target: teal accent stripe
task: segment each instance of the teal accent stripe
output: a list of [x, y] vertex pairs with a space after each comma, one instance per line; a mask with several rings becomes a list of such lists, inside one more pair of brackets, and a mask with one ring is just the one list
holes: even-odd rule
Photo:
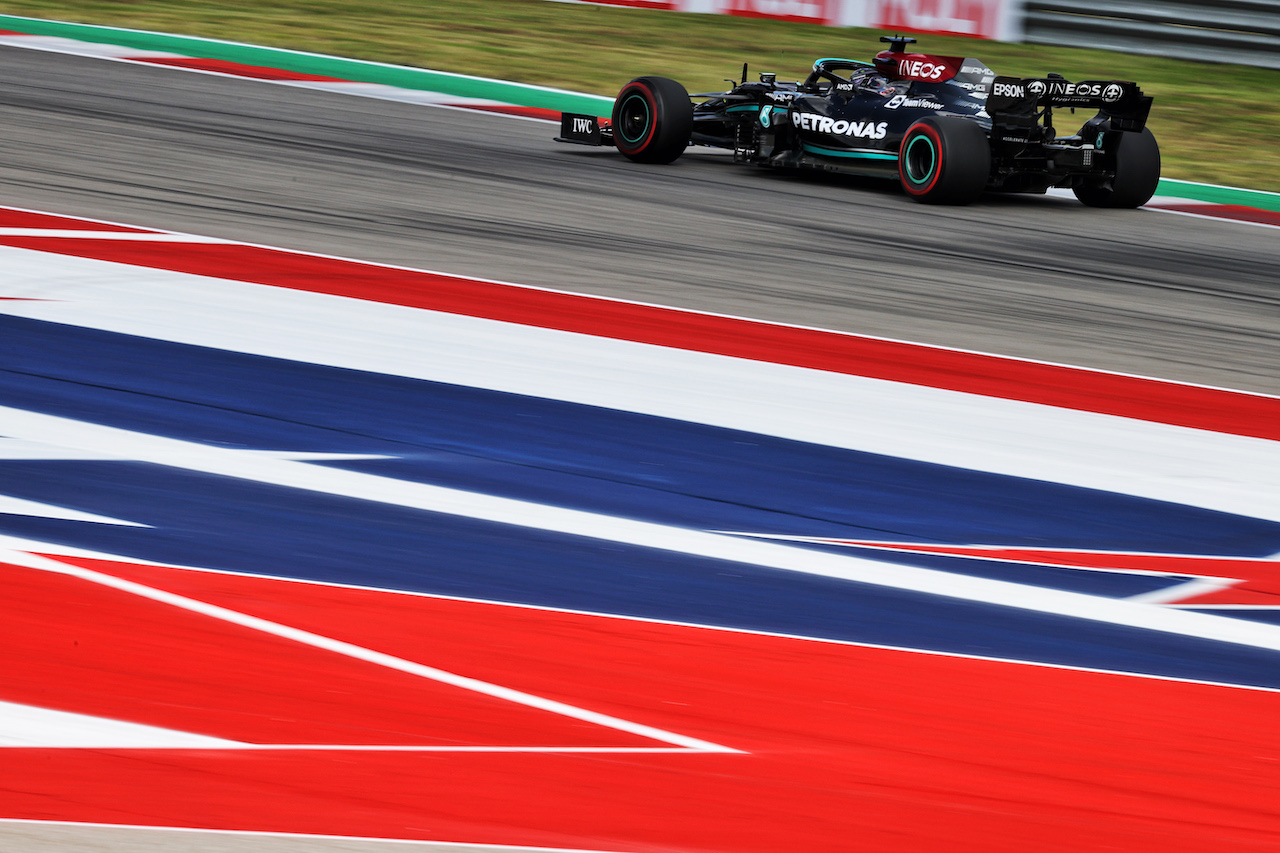
[[759, 111], [760, 107], [759, 105], [745, 105], [741, 106], [730, 107], [726, 109], [726, 112], [730, 112]]
[[889, 152], [859, 151], [848, 151], [825, 148], [808, 144], [802, 144], [802, 148], [806, 151], [824, 156], [846, 158], [882, 160], [898, 160], [898, 154]]
[[848, 63], [859, 66], [866, 67], [874, 67], [873, 63], [863, 61], [837, 57], [826, 57], [815, 60], [814, 65], [815, 69], [821, 63], [835, 62]]
[[1173, 197], [1219, 204], [1244, 206], [1280, 213], [1280, 194], [1263, 191], [1196, 183], [1174, 179], [1162, 178], [1159, 183], [1156, 194], [1163, 197]]
[[487, 99], [509, 104], [601, 116], [611, 115], [613, 98], [477, 77], [210, 39], [100, 26], [0, 15], [0, 28], [32, 35], [63, 37], [87, 42], [111, 44], [138, 49], [177, 53], [186, 56], [276, 68], [299, 73], [327, 76], [354, 82], [372, 83], [470, 98]]

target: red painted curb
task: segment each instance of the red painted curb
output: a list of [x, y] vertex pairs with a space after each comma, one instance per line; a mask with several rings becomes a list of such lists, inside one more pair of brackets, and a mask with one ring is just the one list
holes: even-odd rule
[[[1271, 440], [1280, 440], [1280, 398], [1004, 357], [627, 302], [240, 244], [183, 244], [0, 235], [0, 244], [155, 268], [438, 311], [675, 348], [859, 376]], [[9, 212], [0, 222], [26, 223], [25, 227], [66, 227], [62, 218]]]

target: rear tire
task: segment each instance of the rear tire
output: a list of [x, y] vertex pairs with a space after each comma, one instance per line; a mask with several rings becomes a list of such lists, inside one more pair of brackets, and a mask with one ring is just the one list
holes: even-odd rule
[[899, 178], [904, 191], [913, 200], [925, 203], [962, 205], [975, 201], [987, 187], [991, 167], [990, 144], [982, 127], [967, 119], [950, 116], [935, 116], [922, 119], [911, 126], [904, 136], [899, 153]]
[[693, 107], [686, 89], [676, 81], [660, 77], [641, 77], [633, 80], [620, 91], [612, 110], [612, 123], [615, 146], [630, 160], [645, 163], [670, 163], [682, 155], [690, 140], [693, 124]]
[[1149, 129], [1144, 128], [1141, 133], [1122, 132], [1115, 153], [1115, 177], [1107, 184], [1099, 183], [1087, 184], [1073, 188], [1074, 194], [1084, 205], [1101, 208], [1135, 208], [1143, 205], [1153, 196], [1158, 185], [1161, 171], [1161, 159], [1157, 140]]

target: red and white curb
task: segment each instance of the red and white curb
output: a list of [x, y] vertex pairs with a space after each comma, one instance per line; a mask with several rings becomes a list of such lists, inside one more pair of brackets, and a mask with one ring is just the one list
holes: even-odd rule
[[1280, 228], [1280, 212], [1241, 205], [1223, 204], [1198, 200], [1165, 196], [1157, 196], [1145, 205], [1146, 209], [1160, 212], [1220, 220], [1228, 220], [1236, 223], [1275, 228]]

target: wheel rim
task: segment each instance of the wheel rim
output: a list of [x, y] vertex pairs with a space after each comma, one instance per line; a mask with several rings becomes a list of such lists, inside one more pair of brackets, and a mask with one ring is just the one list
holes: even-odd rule
[[623, 99], [619, 107], [619, 116], [617, 132], [627, 142], [633, 144], [641, 142], [648, 133], [651, 121], [651, 111], [647, 101], [640, 93], [632, 93]]
[[918, 134], [909, 139], [902, 154], [905, 177], [913, 184], [925, 184], [931, 179], [937, 167], [937, 152], [932, 140], [926, 134]]

